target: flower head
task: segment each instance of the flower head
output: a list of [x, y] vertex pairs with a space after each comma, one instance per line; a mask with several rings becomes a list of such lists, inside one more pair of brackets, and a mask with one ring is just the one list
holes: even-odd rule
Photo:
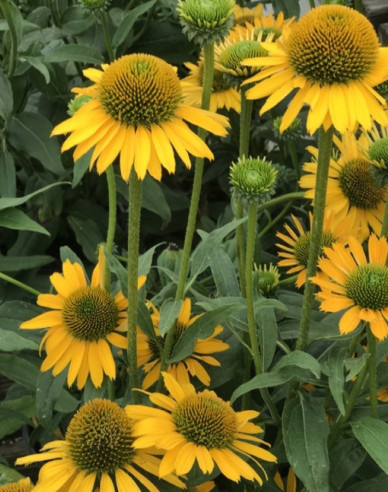
[[0, 492], [31, 492], [34, 488], [33, 484], [31, 483], [30, 478], [20, 479], [17, 483], [13, 483], [0, 486]]
[[297, 91], [284, 114], [280, 131], [283, 131], [290, 125], [305, 103], [310, 106], [307, 119], [307, 129], [312, 135], [322, 124], [326, 131], [332, 124], [339, 132], [354, 131], [358, 123], [369, 130], [373, 120], [388, 126], [388, 117], [384, 112], [385, 99], [372, 88], [388, 78], [388, 48], [379, 48], [378, 40], [372, 25], [362, 14], [348, 7], [340, 5], [323, 5], [311, 10], [297, 22], [283, 29], [283, 36], [274, 43], [263, 43], [263, 47], [268, 50], [269, 56], [247, 60], [243, 63], [252, 66], [267, 67], [246, 82], [260, 82], [247, 91], [247, 97], [254, 99], [270, 96], [260, 110], [261, 114], [275, 106], [296, 88]]
[[[296, 231], [287, 224], [284, 225], [288, 235], [279, 232], [275, 235], [286, 244], [278, 243], [276, 245], [280, 250], [277, 255], [283, 259], [278, 262], [278, 266], [291, 267], [287, 271], [288, 274], [298, 273], [296, 285], [299, 289], [306, 282], [306, 272], [311, 242], [311, 231], [313, 220], [313, 216], [311, 212], [309, 214], [310, 228], [306, 232], [299, 219], [291, 215]], [[336, 242], [345, 242], [348, 236], [345, 220], [337, 225], [333, 227], [334, 215], [329, 213], [325, 215], [323, 229], [321, 247], [321, 255], [324, 255], [324, 247], [329, 247]]]
[[[146, 476], [139, 469], [157, 476], [158, 471], [159, 459], [148, 450], [139, 450], [132, 447], [135, 437], [133, 433], [133, 423], [125, 411], [114, 402], [103, 399], [95, 399], [89, 401], [79, 409], [72, 419], [66, 433], [65, 440], [50, 442], [43, 446], [41, 453], [19, 458], [17, 464], [29, 464], [34, 462], [49, 461], [40, 469], [39, 480], [33, 491], [40, 492], [59, 492], [79, 489], [93, 491], [97, 486], [101, 492], [140, 490], [138, 483], [142, 485], [150, 492], [154, 492], [158, 490]], [[168, 474], [164, 479], [182, 488], [183, 483], [178, 479]]]
[[250, 411], [234, 412], [229, 402], [225, 402], [212, 391], [207, 390], [197, 393], [191, 384], [181, 385], [169, 374], [164, 373], [164, 382], [171, 396], [156, 393], [150, 394], [150, 400], [161, 409], [140, 405], [132, 405], [126, 408], [128, 415], [135, 420], [134, 433], [138, 438], [133, 445], [137, 449], [153, 446], [166, 451], [161, 461], [159, 473], [161, 477], [174, 471], [179, 475], [187, 473], [191, 470], [196, 462], [203, 473], [207, 474], [212, 473], [215, 464], [227, 478], [237, 483], [242, 477], [263, 484], [263, 479], [241, 456], [252, 459], [267, 477], [264, 469], [257, 459], [272, 462], [276, 461], [276, 457], [259, 445], [268, 444], [254, 435], [263, 432], [262, 428], [248, 421], [258, 416], [258, 412]]
[[[227, 78], [222, 71], [215, 69], [213, 79], [209, 110], [214, 112], [225, 107], [228, 110], [233, 109], [240, 114], [241, 102], [240, 93]], [[193, 106], [200, 107], [202, 99], [204, 63], [202, 55], [197, 65], [189, 62], [184, 64], [190, 71], [188, 76], [182, 79], [183, 97], [186, 103]]]
[[198, 44], [202, 46], [213, 42], [220, 42], [228, 34], [229, 30], [233, 24], [233, 11], [235, 0], [178, 0], [178, 5], [177, 10], [180, 16], [180, 21], [183, 28], [183, 32], [187, 34], [189, 41], [193, 40]]
[[[37, 329], [48, 328], [41, 342], [41, 347], [45, 346], [47, 355], [41, 366], [42, 372], [51, 369], [55, 377], [68, 366], [67, 382], [70, 387], [76, 379], [79, 390], [83, 388], [89, 375], [94, 386], [100, 388], [105, 373], [110, 379], [115, 379], [116, 368], [111, 346], [127, 349], [126, 331], [127, 327], [127, 302], [121, 291], [114, 296], [104, 288], [103, 275], [103, 256], [101, 253], [99, 261], [93, 272], [90, 285], [80, 263], [72, 263], [68, 259], [62, 264], [63, 274], [55, 273], [49, 277], [53, 287], [57, 290], [57, 294], [39, 294], [37, 301], [38, 305], [52, 309], [21, 324], [20, 329]], [[139, 277], [139, 286], [144, 283], [145, 277]]]
[[69, 119], [56, 126], [53, 131], [53, 135], [71, 133], [62, 146], [62, 152], [75, 146], [74, 160], [78, 159], [89, 150], [94, 148], [90, 163], [91, 169], [96, 161], [98, 174], [104, 172], [120, 154], [120, 168], [123, 179], [128, 180], [133, 165], [139, 179], [143, 179], [148, 171], [155, 179], [161, 180], [162, 166], [170, 173], [175, 173], [175, 151], [187, 167], [191, 166], [189, 154], [199, 157], [213, 158], [213, 154], [202, 139], [191, 130], [184, 120], [221, 136], [226, 136], [227, 118], [196, 108], [191, 107], [182, 101], [182, 90], [181, 83], [174, 68], [164, 61], [154, 56], [145, 54], [132, 54], [121, 57], [108, 65], [103, 65], [101, 70], [91, 68], [84, 71], [84, 75], [94, 82], [90, 87], [73, 89], [75, 93], [89, 96], [91, 100], [85, 104]]
[[360, 243], [352, 235], [348, 240], [348, 248], [341, 244], [333, 244], [331, 248], [325, 248], [326, 258], [321, 258], [319, 262], [319, 269], [326, 274], [327, 278], [312, 277], [311, 281], [318, 285], [322, 290], [316, 296], [321, 301], [320, 310], [327, 312], [337, 312], [345, 309], [339, 323], [339, 329], [342, 334], [350, 333], [358, 327], [361, 321], [369, 322], [371, 330], [378, 340], [382, 340], [388, 336], [388, 271], [387, 263], [388, 255], [388, 245], [386, 237], [378, 238], [374, 233], [368, 239], [368, 255], [366, 255]]
[[275, 290], [279, 283], [280, 277], [279, 272], [277, 267], [271, 264], [268, 265], [260, 265], [259, 267], [255, 267], [255, 271], [258, 276], [258, 289], [261, 295], [268, 296], [272, 294]]
[[248, 157], [239, 158], [237, 162], [232, 164], [230, 170], [230, 182], [232, 191], [239, 199], [249, 203], [253, 202], [259, 204], [269, 200], [271, 196], [275, 193], [277, 170], [273, 167], [271, 163], [264, 159]]
[[[384, 212], [386, 195], [386, 187], [376, 182], [373, 174], [372, 163], [368, 156], [364, 153], [359, 142], [352, 133], [347, 133], [342, 136], [342, 141], [335, 137], [334, 141], [340, 153], [338, 158], [330, 160], [330, 165], [327, 191], [326, 208], [334, 213], [334, 223], [336, 224], [340, 221], [346, 220], [349, 228], [353, 235], [362, 240], [369, 236], [369, 227], [379, 234], [381, 230], [381, 224]], [[301, 187], [307, 189], [305, 196], [314, 199], [317, 168], [317, 162], [304, 164], [303, 168], [307, 173], [298, 181]], [[316, 159], [318, 155], [317, 149], [309, 147], [310, 151]], [[364, 147], [367, 143], [364, 139]]]
[[[203, 364], [208, 364], [212, 366], [220, 366], [219, 361], [209, 354], [225, 351], [229, 348], [228, 344], [216, 338], [223, 330], [222, 326], [217, 326], [214, 330], [211, 336], [205, 339], [197, 339], [192, 354], [179, 362], [173, 364], [168, 367], [167, 372], [175, 377], [180, 384], [189, 383], [190, 379], [189, 376], [196, 377], [207, 387], [210, 383], [210, 377]], [[153, 321], [156, 339], [151, 339], [144, 333], [139, 328], [137, 337], [138, 359], [138, 366], [142, 366], [146, 374], [142, 384], [142, 389], [147, 389], [151, 386], [159, 379], [161, 367], [161, 350], [163, 349], [164, 339], [160, 334], [158, 328], [160, 316], [158, 311], [155, 307], [151, 305]], [[175, 331], [175, 339], [173, 347], [185, 330], [201, 316], [199, 315], [191, 317], [191, 300], [187, 297], [183, 302], [181, 310], [177, 320]]]

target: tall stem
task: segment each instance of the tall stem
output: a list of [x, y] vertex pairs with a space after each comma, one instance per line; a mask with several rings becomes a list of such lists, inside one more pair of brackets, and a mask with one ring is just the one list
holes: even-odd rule
[[0, 5], [3, 15], [7, 22], [9, 29], [11, 39], [11, 43], [9, 56], [7, 77], [9, 78], [12, 77], [16, 67], [17, 49], [17, 34], [15, 25], [13, 19], [11, 7], [8, 0], [0, 0]]
[[137, 367], [137, 326], [138, 270], [140, 225], [141, 205], [142, 184], [133, 168], [130, 175], [129, 188], [128, 233], [128, 308], [128, 367], [130, 383], [134, 401], [139, 403], [139, 394], [133, 389], [139, 387], [139, 383]]
[[[111, 252], [113, 251], [114, 239], [115, 234], [117, 213], [116, 211], [117, 207], [116, 186], [114, 169], [112, 165], [106, 169], [106, 174], [108, 190], [108, 224], [106, 240], [105, 246], [108, 251]], [[110, 271], [106, 266], [104, 274], [104, 280], [105, 288], [109, 291], [110, 283]]]
[[314, 202], [314, 212], [311, 236], [311, 243], [308, 255], [306, 278], [299, 335], [296, 346], [297, 350], [305, 350], [308, 343], [309, 326], [310, 322], [315, 286], [309, 279], [316, 274], [318, 260], [321, 249], [322, 234], [325, 208], [328, 177], [333, 136], [333, 125], [326, 131], [321, 127], [319, 138], [319, 143], [316, 184]]
[[114, 59], [114, 55], [112, 47], [111, 40], [108, 27], [107, 16], [105, 10], [102, 10], [100, 15], [100, 19], [102, 27], [105, 43], [108, 54], [108, 56], [111, 63]]
[[[255, 367], [255, 371], [257, 375], [263, 373], [263, 368], [255, 320], [253, 296], [253, 278], [252, 278], [256, 232], [257, 227], [258, 205], [251, 202], [248, 206], [248, 218], [247, 241], [245, 265], [246, 293], [248, 330], [252, 355]], [[263, 388], [260, 393], [269, 410], [276, 425], [280, 427], [280, 417], [267, 389]]]
[[382, 224], [381, 233], [380, 235], [381, 237], [386, 236], [388, 235], [388, 200], [387, 198], [385, 205], [385, 209]]
[[[237, 255], [239, 274], [241, 294], [244, 297], [246, 297], [246, 282], [245, 278], [244, 255], [245, 248], [244, 243], [244, 228], [241, 223], [236, 229], [236, 237]], [[243, 203], [240, 199], [236, 199], [236, 220], [243, 218], [244, 213], [244, 207]]]
[[369, 386], [370, 396], [371, 416], [377, 418], [378, 418], [378, 410], [377, 387], [377, 375], [376, 371], [377, 367], [376, 358], [376, 339], [369, 326], [367, 328], [367, 348], [369, 355], [368, 363], [369, 375]]

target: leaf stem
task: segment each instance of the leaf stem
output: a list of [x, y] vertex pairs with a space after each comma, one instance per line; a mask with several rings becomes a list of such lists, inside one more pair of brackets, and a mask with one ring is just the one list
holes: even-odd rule
[[2, 279], [20, 288], [37, 296], [40, 295], [40, 292], [24, 283], [13, 278], [1, 272], [0, 273], [0, 279]]

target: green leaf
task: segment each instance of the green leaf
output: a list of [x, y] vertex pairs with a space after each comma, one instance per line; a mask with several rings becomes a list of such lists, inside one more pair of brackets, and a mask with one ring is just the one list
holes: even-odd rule
[[26, 388], [35, 391], [37, 379], [40, 371], [35, 365], [24, 359], [15, 355], [5, 354], [0, 354], [0, 374], [2, 374], [11, 380], [16, 382]]
[[24, 350], [26, 349], [31, 350], [38, 350], [38, 345], [34, 342], [25, 338], [14, 332], [6, 329], [0, 328], [1, 350], [5, 352], [10, 352]]
[[278, 335], [277, 323], [274, 308], [268, 308], [266, 309], [260, 309], [255, 315], [255, 319], [259, 327], [258, 334], [261, 352], [262, 362], [264, 371], [268, 369], [273, 359], [275, 354]]
[[212, 271], [215, 283], [220, 296], [226, 297], [227, 296], [238, 296], [240, 292], [238, 281], [233, 263], [230, 257], [222, 247], [217, 250], [212, 252], [210, 259], [210, 267]]
[[65, 45], [57, 46], [45, 54], [44, 59], [44, 63], [56, 63], [73, 61], [88, 64], [99, 65], [104, 63], [104, 58], [102, 54], [95, 49], [85, 45], [77, 44], [69, 44]]
[[347, 488], [343, 489], [343, 492], [387, 492], [388, 488], [388, 477], [385, 473], [371, 479], [365, 480], [352, 485]]
[[4, 145], [4, 149], [0, 153], [0, 195], [3, 197], [16, 197], [16, 172], [14, 160], [12, 154], [10, 154]]
[[0, 255], [0, 271], [5, 272], [17, 272], [34, 268], [39, 268], [48, 264], [54, 261], [53, 257], [45, 255], [19, 256], [4, 256]]
[[343, 486], [348, 479], [355, 475], [357, 470], [362, 464], [365, 459], [366, 453], [355, 438], [348, 439], [344, 439], [338, 440], [330, 451], [330, 464], [331, 462], [330, 475], [331, 481], [339, 490], [343, 490]]
[[341, 414], [344, 415], [345, 413], [345, 408], [343, 398], [344, 385], [345, 381], [344, 368], [344, 363], [345, 357], [347, 350], [345, 347], [334, 347], [330, 352], [327, 364], [328, 370], [328, 381], [330, 390], [333, 397]]
[[139, 300], [138, 305], [138, 318], [137, 322], [144, 334], [151, 340], [153, 340], [159, 343], [154, 328], [150, 312], [143, 300]]
[[62, 164], [60, 150], [57, 140], [49, 138], [53, 128], [52, 123], [39, 113], [25, 112], [12, 117], [9, 126], [9, 136], [12, 143], [16, 148], [25, 152], [40, 162], [44, 168], [50, 171], [56, 175], [63, 175], [65, 171]]
[[52, 188], [56, 186], [71, 184], [68, 182], [57, 182], [44, 187], [29, 194], [19, 198], [0, 198], [0, 210], [2, 210], [20, 205], [25, 203], [31, 198]]
[[288, 460], [295, 473], [302, 481], [304, 485], [309, 492], [329, 492], [329, 460], [327, 448], [327, 439], [329, 431], [329, 426], [325, 412], [321, 403], [308, 396], [304, 397], [299, 392], [297, 396], [288, 401], [285, 406], [282, 417], [283, 429], [283, 436], [285, 448]]
[[161, 242], [160, 242], [155, 245], [149, 249], [139, 257], [138, 270], [138, 275], [140, 276], [149, 274], [152, 264], [152, 259], [156, 249], [157, 248], [161, 245], [165, 243]]
[[77, 242], [82, 248], [84, 254], [90, 262], [95, 262], [97, 258], [97, 249], [99, 244], [105, 240], [96, 223], [94, 220], [74, 215], [68, 215], [67, 220], [76, 237]]
[[2, 414], [0, 420], [0, 440], [5, 436], [12, 434], [19, 429], [32, 417], [36, 414], [35, 401], [35, 397], [31, 395], [25, 395], [15, 399], [9, 399], [2, 402], [0, 406], [1, 412]]
[[50, 84], [50, 73], [47, 67], [43, 62], [43, 58], [40, 56], [25, 56], [25, 55], [20, 59], [25, 61], [42, 74], [45, 80], [46, 84]]
[[0, 227], [16, 230], [22, 230], [35, 232], [47, 235], [49, 236], [50, 234], [45, 228], [33, 220], [26, 214], [20, 210], [13, 208], [8, 208], [0, 211]]
[[79, 184], [83, 177], [86, 173], [88, 171], [91, 158], [93, 151], [93, 149], [91, 149], [74, 163], [73, 173], [72, 188], [74, 188]]
[[133, 27], [137, 19], [153, 7], [157, 0], [151, 0], [140, 5], [129, 11], [129, 12], [122, 20], [120, 24], [116, 30], [114, 35], [112, 39], [112, 45], [115, 49], [126, 39]]
[[8, 121], [12, 113], [13, 107], [13, 96], [12, 87], [8, 78], [1, 70], [0, 73], [0, 95], [1, 93], [0, 102], [0, 116], [3, 120]]
[[273, 369], [274, 371], [278, 371], [282, 374], [292, 374], [292, 368], [296, 367], [310, 371], [316, 378], [320, 378], [320, 364], [314, 357], [307, 353], [300, 351], [294, 351], [282, 357], [282, 359], [277, 363]]
[[234, 304], [232, 305], [225, 305], [205, 313], [197, 319], [194, 323], [187, 327], [175, 345], [171, 357], [167, 362], [170, 364], [182, 360], [192, 354], [196, 340], [199, 338], [204, 339], [211, 335], [217, 325], [221, 325], [226, 322], [229, 314], [245, 307], [240, 304]]
[[359, 420], [351, 424], [354, 435], [372, 458], [383, 471], [388, 475], [388, 423], [382, 421], [378, 419], [370, 417], [364, 417]]
[[126, 298], [127, 297], [128, 287], [128, 280], [127, 282], [128, 276], [127, 270], [119, 261], [116, 257], [105, 248], [104, 249], [104, 254], [110, 271], [114, 273], [118, 278], [121, 290]]
[[241, 396], [254, 390], [264, 388], [278, 386], [283, 384], [292, 378], [291, 377], [282, 375], [278, 373], [271, 372], [269, 373], [263, 373], [256, 376], [247, 382], [237, 387], [233, 393], [230, 400], [232, 403]]
[[17, 483], [17, 482], [25, 477], [12, 468], [9, 467], [1, 463], [0, 464], [0, 486], [8, 484]]
[[142, 193], [142, 207], [156, 214], [165, 222], [170, 222], [171, 218], [171, 210], [168, 204], [163, 191], [161, 187], [160, 183], [155, 180], [147, 175], [143, 182]]
[[176, 301], [172, 299], [166, 299], [163, 303], [160, 309], [160, 319], [158, 327], [160, 333], [162, 337], [171, 329], [179, 315], [182, 307], [182, 301]]

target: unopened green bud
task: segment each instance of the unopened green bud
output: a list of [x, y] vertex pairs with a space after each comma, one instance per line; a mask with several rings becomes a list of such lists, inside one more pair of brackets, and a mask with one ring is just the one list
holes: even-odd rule
[[265, 265], [260, 265], [257, 269], [256, 265], [255, 268], [256, 276], [258, 276], [258, 289], [261, 295], [266, 296], [273, 294], [279, 283], [280, 277], [279, 272], [277, 267], [270, 264], [269, 266]]
[[79, 95], [72, 99], [68, 104], [68, 108], [67, 112], [69, 116], [73, 116], [81, 107], [92, 99], [90, 96], [84, 95]]
[[380, 138], [382, 139], [375, 140], [370, 146], [368, 153], [371, 160], [376, 162], [383, 166], [388, 167], [388, 138]]
[[192, 40], [201, 46], [214, 42], [219, 43], [227, 36], [229, 31], [233, 24], [233, 9], [235, 4], [235, 0], [178, 0], [178, 5], [177, 10], [180, 16], [180, 21], [184, 32], [190, 41]]
[[277, 170], [273, 167], [272, 163], [265, 160], [265, 158], [261, 159], [251, 157], [247, 158], [243, 157], [238, 159], [237, 163], [233, 163], [230, 169], [230, 179], [231, 189], [236, 198], [245, 202], [260, 204], [268, 201], [275, 192]]

